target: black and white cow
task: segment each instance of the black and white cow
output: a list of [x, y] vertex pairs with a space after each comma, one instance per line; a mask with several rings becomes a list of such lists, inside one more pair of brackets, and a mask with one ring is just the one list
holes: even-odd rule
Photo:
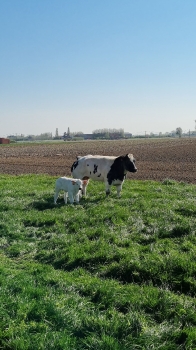
[[[135, 160], [132, 154], [127, 154], [124, 156], [117, 156], [119, 157], [111, 156], [91, 155], [87, 155], [82, 157], [78, 156], [76, 161], [72, 165], [71, 169], [72, 177], [84, 180], [89, 180], [90, 179], [98, 181], [102, 181], [105, 183], [105, 187], [106, 195], [110, 195], [110, 189], [111, 185], [116, 186], [117, 192], [118, 197], [120, 197], [120, 193], [122, 189], [122, 185], [124, 181], [127, 172], [136, 173], [137, 169], [135, 165]], [[86, 196], [86, 188], [88, 184], [88, 181], [83, 185], [83, 195]]]

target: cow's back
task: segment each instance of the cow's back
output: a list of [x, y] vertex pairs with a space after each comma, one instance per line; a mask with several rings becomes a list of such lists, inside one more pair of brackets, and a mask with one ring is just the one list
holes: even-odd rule
[[81, 157], [76, 161], [74, 163], [71, 168], [72, 174], [73, 177], [82, 179], [85, 178], [89, 178], [93, 180], [100, 181], [104, 181], [107, 179], [107, 175], [116, 157], [112, 156], [101, 156], [97, 155], [93, 156], [92, 155], [88, 155], [88, 156]]

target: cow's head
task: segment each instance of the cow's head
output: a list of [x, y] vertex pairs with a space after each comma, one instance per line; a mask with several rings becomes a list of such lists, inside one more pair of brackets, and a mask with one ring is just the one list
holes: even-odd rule
[[126, 171], [133, 172], [133, 173], [137, 172], [137, 167], [135, 165], [135, 160], [133, 156], [133, 154], [125, 154], [127, 155], [123, 157], [123, 161], [124, 165]]

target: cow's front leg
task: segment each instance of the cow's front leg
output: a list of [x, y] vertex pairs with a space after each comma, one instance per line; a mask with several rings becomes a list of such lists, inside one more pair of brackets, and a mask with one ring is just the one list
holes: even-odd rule
[[110, 189], [111, 187], [107, 181], [105, 184], [105, 191], [107, 196], [110, 195], [111, 191]]
[[122, 189], [122, 184], [116, 186], [117, 192], [117, 197], [120, 198]]

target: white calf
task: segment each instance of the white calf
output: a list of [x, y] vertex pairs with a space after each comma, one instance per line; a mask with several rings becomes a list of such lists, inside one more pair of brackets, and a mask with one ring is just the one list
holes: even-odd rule
[[64, 200], [66, 205], [67, 203], [67, 196], [69, 196], [69, 200], [72, 205], [75, 199], [76, 203], [79, 203], [80, 191], [81, 189], [82, 191], [83, 181], [79, 179], [74, 179], [65, 177], [61, 177], [56, 180], [55, 189], [54, 199], [54, 203], [55, 205], [60, 191], [61, 190], [65, 191], [64, 192]]

